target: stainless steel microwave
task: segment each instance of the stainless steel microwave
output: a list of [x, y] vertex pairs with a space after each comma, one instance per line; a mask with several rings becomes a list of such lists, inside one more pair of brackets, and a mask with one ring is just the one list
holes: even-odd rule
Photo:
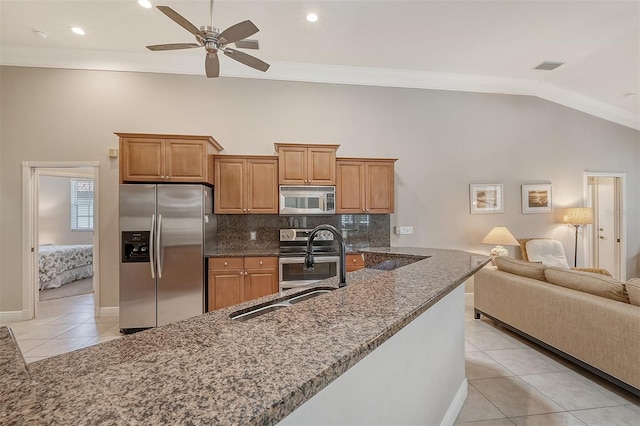
[[284, 215], [326, 215], [335, 214], [335, 186], [280, 186], [279, 214]]

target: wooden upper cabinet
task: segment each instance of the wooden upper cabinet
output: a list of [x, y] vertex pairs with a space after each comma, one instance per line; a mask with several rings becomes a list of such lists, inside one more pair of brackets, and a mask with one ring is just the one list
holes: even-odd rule
[[168, 182], [191, 183], [206, 183], [213, 184], [213, 161], [210, 155], [218, 153], [222, 148], [211, 136], [168, 135], [116, 133], [120, 138], [120, 182]]
[[275, 148], [279, 155], [279, 185], [336, 185], [336, 151], [340, 145], [309, 145], [276, 143]]
[[214, 201], [214, 212], [220, 214], [278, 214], [278, 161], [277, 157], [266, 156], [262, 157], [230, 156], [214, 156], [215, 170]]
[[395, 159], [377, 159], [341, 158], [336, 161], [337, 172], [336, 205], [336, 213], [354, 214], [361, 213], [381, 214], [394, 212], [394, 167]]

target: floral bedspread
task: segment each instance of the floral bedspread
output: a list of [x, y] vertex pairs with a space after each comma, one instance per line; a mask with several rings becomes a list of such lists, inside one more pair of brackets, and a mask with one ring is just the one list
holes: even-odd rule
[[39, 247], [39, 277], [41, 283], [49, 281], [59, 274], [66, 271], [79, 267], [93, 264], [93, 245], [44, 245]]

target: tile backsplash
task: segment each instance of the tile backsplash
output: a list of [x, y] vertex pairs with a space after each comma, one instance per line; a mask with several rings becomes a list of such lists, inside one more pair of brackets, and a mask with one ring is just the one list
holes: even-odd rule
[[[378, 214], [374, 215], [362, 214], [348, 215], [340, 214], [325, 216], [291, 216], [269, 215], [217, 215], [217, 250], [268, 249], [279, 248], [279, 229], [284, 228], [312, 228], [321, 224], [331, 224], [341, 231], [347, 245], [358, 247], [388, 247], [390, 243], [390, 214]], [[256, 232], [256, 240], [250, 240], [251, 232]]]

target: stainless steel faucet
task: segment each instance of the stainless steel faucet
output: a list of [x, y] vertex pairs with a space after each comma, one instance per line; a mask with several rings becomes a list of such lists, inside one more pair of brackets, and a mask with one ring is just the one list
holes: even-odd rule
[[320, 231], [330, 231], [339, 242], [339, 256], [340, 260], [339, 264], [340, 272], [339, 270], [340, 278], [339, 287], [346, 287], [346, 248], [344, 239], [339, 231], [334, 227], [327, 224], [316, 226], [311, 232], [308, 239], [304, 264], [306, 270], [313, 270], [314, 264], [313, 249], [312, 245], [316, 235]]

